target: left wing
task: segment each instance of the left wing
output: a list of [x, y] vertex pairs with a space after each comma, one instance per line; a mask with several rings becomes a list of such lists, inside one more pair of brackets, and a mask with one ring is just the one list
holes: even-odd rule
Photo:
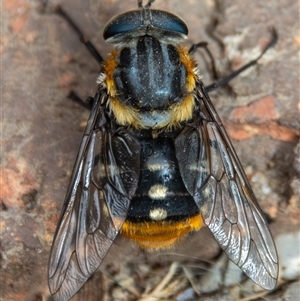
[[93, 106], [80, 147], [73, 171], [61, 216], [54, 239], [50, 256], [48, 274], [50, 291], [55, 301], [65, 301], [70, 299], [81, 287], [99, 266], [109, 250], [121, 227], [126, 217], [129, 205], [137, 187], [139, 176], [139, 169], [140, 143], [123, 128], [118, 128], [107, 116], [105, 109], [101, 104], [100, 97], [106, 97], [105, 93], [99, 95], [100, 91], [95, 97]]

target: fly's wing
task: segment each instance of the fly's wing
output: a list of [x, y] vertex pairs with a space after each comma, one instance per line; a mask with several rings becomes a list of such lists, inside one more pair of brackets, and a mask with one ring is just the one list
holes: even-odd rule
[[106, 255], [118, 233], [126, 217], [129, 205], [137, 187], [139, 177], [140, 147], [139, 142], [125, 130], [119, 129], [113, 133], [108, 130], [108, 125], [100, 105], [100, 94], [95, 97], [92, 111], [86, 127], [74, 168], [64, 205], [62, 213], [53, 243], [50, 257], [48, 273], [50, 290], [55, 301], [69, 300], [81, 287], [99, 266]]
[[198, 83], [197, 97], [199, 108], [193, 123], [186, 126], [181, 133], [175, 140], [175, 147], [181, 175], [187, 190], [193, 197], [200, 210], [204, 221], [221, 247], [231, 260], [244, 271], [246, 275], [263, 288], [271, 290], [275, 287], [278, 274], [278, 262], [276, 250], [271, 234], [238, 158], [219, 118], [202, 84]]

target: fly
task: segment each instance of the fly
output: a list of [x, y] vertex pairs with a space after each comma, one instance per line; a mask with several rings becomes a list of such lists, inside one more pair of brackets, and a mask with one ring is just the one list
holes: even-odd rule
[[275, 289], [278, 273], [278, 262], [276, 250], [269, 228], [227, 134], [209, 97], [208, 92], [224, 84], [252, 65], [277, 41], [276, 31], [272, 30], [272, 39], [259, 57], [215, 84], [204, 86], [192, 52], [203, 44], [196, 44], [188, 50], [181, 45], [188, 34], [188, 28], [180, 18], [166, 11], [150, 9], [153, 0], [144, 5], [138, 0], [138, 9], [121, 14], [110, 21], [104, 31], [104, 39], [115, 47], [107, 60], [103, 60], [92, 44], [86, 40], [74, 22], [60, 9], [60, 13], [80, 36], [83, 42], [102, 67], [97, 80], [98, 90], [91, 102], [92, 108], [80, 146], [51, 250], [48, 275], [50, 291], [56, 301], [69, 300], [99, 267], [119, 233], [146, 249], [158, 249], [172, 246], [189, 233], [207, 226], [222, 249], [232, 261], [244, 271], [246, 275], [263, 288], [269, 290]]

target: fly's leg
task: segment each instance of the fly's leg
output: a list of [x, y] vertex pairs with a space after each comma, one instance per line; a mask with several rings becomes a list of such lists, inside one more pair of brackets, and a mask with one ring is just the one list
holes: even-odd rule
[[209, 58], [211, 62], [211, 66], [213, 75], [213, 77], [216, 81], [218, 78], [218, 77], [215, 65], [215, 61], [213, 56], [208, 47], [208, 43], [204, 41], [196, 44], [193, 44], [189, 49], [189, 54], [193, 54], [195, 53], [197, 49], [201, 48], [205, 51]]
[[[57, 6], [55, 11], [63, 18], [65, 19], [70, 26], [77, 34], [80, 40], [85, 46], [90, 53], [99, 64], [100, 65], [102, 64], [103, 60], [102, 56], [100, 54], [95, 47], [90, 41], [86, 39], [85, 35], [83, 33], [75, 23], [71, 17], [59, 6]], [[73, 91], [71, 91], [68, 96], [68, 98], [75, 102], [79, 104], [83, 107], [87, 109], [91, 110], [93, 103], [93, 97], [88, 97], [86, 101], [84, 101]]]
[[275, 45], [278, 39], [278, 36], [276, 31], [275, 28], [270, 28], [271, 36], [271, 38], [269, 42], [265, 48], [257, 58], [251, 61], [240, 68], [219, 81], [215, 83], [209, 85], [205, 87], [206, 91], [209, 92], [216, 89], [221, 86], [227, 83], [231, 80], [239, 75], [240, 73], [254, 65], [257, 64], [258, 60], [266, 53], [266, 51]]
[[94, 98], [92, 97], [91, 96], [86, 99], [86, 101], [82, 100], [74, 91], [72, 91], [68, 94], [68, 98], [85, 108], [89, 110], [91, 110], [93, 105], [93, 102]]
[[56, 13], [57, 13], [67, 21], [67, 22], [77, 34], [78, 35], [80, 40], [85, 46], [90, 53], [100, 65], [102, 64], [103, 60], [102, 56], [100, 54], [96, 49], [94, 45], [87, 39], [86, 38], [82, 31], [79, 28], [68, 14], [59, 6], [57, 6], [56, 9]]

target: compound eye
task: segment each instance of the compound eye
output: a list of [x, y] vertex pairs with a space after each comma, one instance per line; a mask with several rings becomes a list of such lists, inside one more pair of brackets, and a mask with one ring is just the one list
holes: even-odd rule
[[143, 24], [141, 16], [141, 12], [138, 10], [134, 10], [136, 11], [130, 11], [117, 16], [110, 21], [109, 22], [106, 26], [104, 30], [103, 35], [104, 39], [106, 40], [115, 36], [119, 34], [128, 33], [137, 30], [141, 28]]
[[103, 36], [105, 40], [112, 40], [116, 37], [122, 37], [119, 35], [130, 36], [139, 36], [147, 34], [151, 34], [151, 32], [159, 32], [167, 34], [180, 38], [186, 37], [188, 33], [188, 29], [186, 25], [180, 18], [175, 15], [165, 11], [157, 10], [150, 10], [146, 13], [142, 10], [133, 10], [135, 11], [130, 11], [117, 16], [110, 21], [106, 26], [104, 30]]
[[177, 16], [168, 12], [164, 11], [156, 10], [152, 10], [152, 16], [151, 23], [153, 27], [161, 30], [164, 31], [176, 33], [186, 36], [188, 35], [188, 29], [186, 25], [183, 20], [182, 20]]

